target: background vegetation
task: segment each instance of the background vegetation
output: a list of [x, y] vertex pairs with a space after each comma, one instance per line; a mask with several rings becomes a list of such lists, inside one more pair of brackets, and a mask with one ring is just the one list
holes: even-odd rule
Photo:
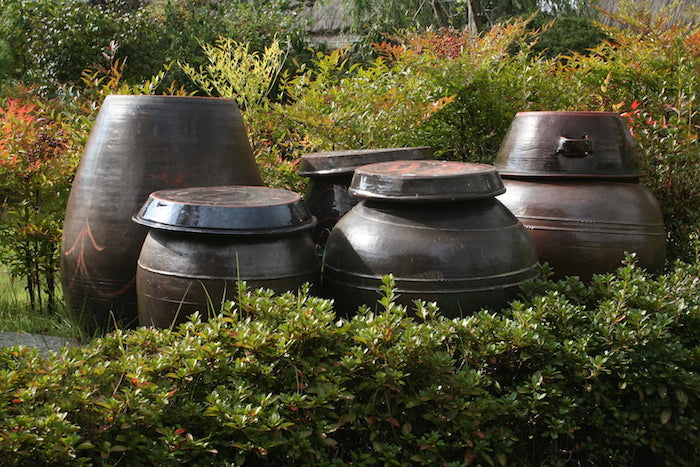
[[[138, 0], [51, 1], [0, 0], [0, 252], [5, 269], [26, 292], [26, 300], [5, 299], [7, 317], [34, 309], [39, 317], [65, 323], [55, 282], [57, 247], [66, 198], [81, 152], [103, 98], [112, 93], [206, 94], [236, 99], [241, 107], [257, 160], [267, 184], [301, 191], [305, 181], [295, 173], [299, 156], [306, 152], [334, 149], [429, 145], [439, 158], [491, 163], [515, 112], [527, 110], [600, 110], [620, 112], [634, 135], [647, 176], [643, 180], [661, 203], [668, 233], [669, 261], [665, 272], [654, 278], [637, 269], [631, 256], [616, 274], [598, 276], [587, 285], [574, 278], [555, 283], [543, 279], [523, 288], [521, 300], [499, 314], [485, 311], [461, 320], [445, 320], [431, 304], [419, 304], [410, 317], [394, 303], [390, 278], [378, 310], [365, 310], [350, 322], [337, 322], [330, 302], [299, 293], [275, 297], [269, 292], [241, 293], [240, 302], [207, 324], [196, 320], [171, 333], [149, 329], [113, 334], [47, 359], [28, 349], [0, 349], [0, 458], [5, 464], [50, 463], [271, 463], [329, 465], [335, 462], [406, 464], [556, 465], [571, 462], [632, 465], [694, 465], [700, 458], [698, 432], [700, 306], [698, 302], [700, 207], [700, 27], [661, 13], [653, 15], [633, 4], [615, 12], [616, 27], [594, 21], [595, 10], [583, 7], [534, 13], [536, 2], [423, 2], [410, 22], [396, 12], [413, 2], [356, 2], [352, 26], [364, 38], [353, 47], [334, 51], [308, 46], [303, 3], [280, 0], [175, 1], [142, 3]], [[27, 329], [75, 336], [79, 325], [52, 327], [38, 318]]]

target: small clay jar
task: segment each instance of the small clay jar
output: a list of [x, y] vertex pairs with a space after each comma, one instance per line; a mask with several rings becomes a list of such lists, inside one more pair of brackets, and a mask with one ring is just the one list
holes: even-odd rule
[[152, 194], [133, 220], [150, 229], [139, 255], [136, 282], [140, 325], [166, 328], [183, 321], [196, 310], [205, 318], [211, 313], [219, 313], [222, 302], [237, 299], [237, 281], [245, 281], [249, 288], [270, 288], [276, 292], [297, 291], [305, 282], [318, 287], [320, 276], [320, 263], [309, 232], [315, 222], [299, 195], [291, 191], [257, 186], [227, 186], [158, 191]]

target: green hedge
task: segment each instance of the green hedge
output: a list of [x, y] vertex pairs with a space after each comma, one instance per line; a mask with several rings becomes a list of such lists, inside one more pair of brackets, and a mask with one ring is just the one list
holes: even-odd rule
[[386, 278], [385, 295], [373, 313], [365, 309], [349, 322], [336, 318], [330, 301], [308, 296], [306, 292], [274, 296], [270, 291], [241, 292], [239, 304], [206, 323], [194, 319], [173, 332], [148, 329], [117, 333], [44, 359], [34, 350], [15, 348], [0, 351], [0, 460], [3, 465], [47, 464], [170, 465], [276, 464], [289, 465], [410, 465], [556, 465], [571, 462], [598, 465], [696, 465], [700, 459], [698, 412], [700, 400], [700, 261], [677, 265], [671, 273], [654, 278], [643, 273], [630, 258], [615, 274], [597, 276], [588, 286], [574, 278], [559, 282], [539, 280], [524, 288], [522, 299], [500, 314], [484, 311], [462, 319], [446, 320], [429, 304], [417, 304], [410, 316], [394, 302], [392, 278]]

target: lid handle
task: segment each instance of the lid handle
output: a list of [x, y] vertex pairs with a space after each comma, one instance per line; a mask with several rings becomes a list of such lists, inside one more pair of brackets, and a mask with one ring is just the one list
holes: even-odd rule
[[577, 158], [582, 158], [592, 154], [592, 142], [586, 134], [583, 139], [576, 139], [564, 137], [560, 137], [558, 146], [557, 153], [566, 157]]

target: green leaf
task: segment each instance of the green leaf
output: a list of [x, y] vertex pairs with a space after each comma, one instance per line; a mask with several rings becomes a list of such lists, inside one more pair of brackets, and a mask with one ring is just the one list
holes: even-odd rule
[[672, 411], [669, 409], [665, 409], [661, 412], [660, 416], [660, 420], [663, 425], [667, 424], [670, 420], [672, 416]]

